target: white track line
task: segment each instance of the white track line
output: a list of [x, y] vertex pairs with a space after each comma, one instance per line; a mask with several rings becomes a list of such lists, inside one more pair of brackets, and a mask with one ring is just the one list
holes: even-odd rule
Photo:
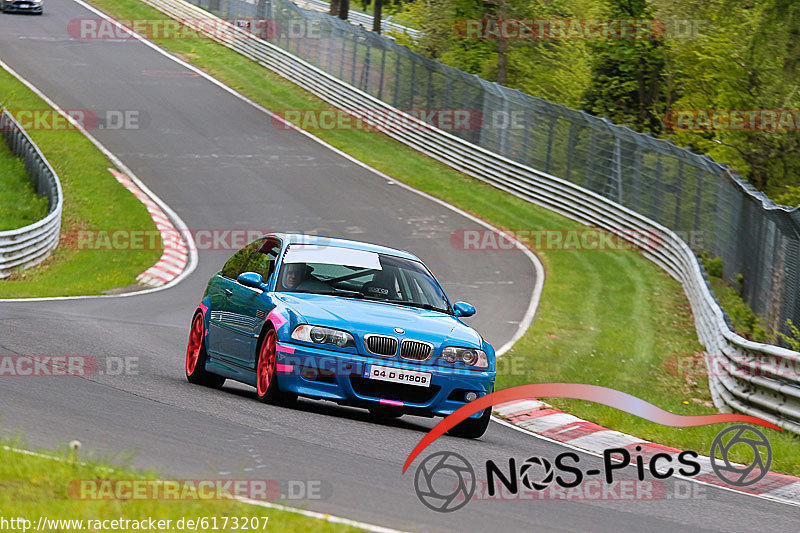
[[[793, 501], [763, 494], [756, 494], [745, 492], [732, 488], [707, 482], [691, 477], [686, 477], [679, 474], [675, 474], [671, 477], [677, 478], [709, 487], [722, 490], [744, 496], [748, 496], [790, 506], [800, 507], [800, 502]], [[544, 441], [574, 450], [594, 457], [603, 458], [602, 454], [582, 448], [535, 433], [515, 425], [507, 421], [493, 417], [494, 421], [502, 425], [514, 430]], [[627, 468], [635, 468], [636, 464], [631, 464]]]
[[[351, 526], [378, 533], [406, 533], [402, 531], [344, 518], [324, 513], [295, 508], [263, 501], [237, 497], [233, 499], [244, 504], [279, 510], [288, 513], [296, 514], [332, 523], [336, 523]], [[41, 453], [23, 449], [9, 447], [4, 445], [3, 449], [10, 452], [56, 461], [62, 461], [61, 457]], [[112, 472], [113, 469], [101, 467], [101, 469]], [[83, 467], [88, 465], [84, 462], [79, 462]]]

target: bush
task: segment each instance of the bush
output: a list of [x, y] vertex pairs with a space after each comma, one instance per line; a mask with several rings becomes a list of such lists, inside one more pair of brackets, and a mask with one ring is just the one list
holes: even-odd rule
[[781, 194], [774, 196], [773, 199], [777, 204], [782, 205], [790, 206], [792, 207], [800, 205], [800, 186], [786, 186], [786, 192]]
[[716, 257], [704, 260], [705, 265], [708, 275], [713, 277], [722, 278], [723, 274], [723, 263], [721, 258]]

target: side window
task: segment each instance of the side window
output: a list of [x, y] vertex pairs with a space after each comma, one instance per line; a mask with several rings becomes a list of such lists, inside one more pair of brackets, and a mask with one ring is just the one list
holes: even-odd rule
[[264, 280], [266, 282], [275, 267], [277, 259], [281, 249], [281, 244], [279, 240], [274, 238], [269, 238], [254, 252], [250, 256], [246, 265], [242, 272], [254, 272], [260, 274]]
[[251, 256], [264, 245], [265, 238], [259, 238], [234, 254], [226, 263], [222, 269], [221, 275], [228, 278], [236, 280], [240, 273], [250, 271], [246, 267], [248, 266]]

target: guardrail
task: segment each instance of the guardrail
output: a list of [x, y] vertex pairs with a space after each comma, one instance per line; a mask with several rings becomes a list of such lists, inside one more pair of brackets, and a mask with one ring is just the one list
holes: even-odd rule
[[[735, 410], [763, 418], [787, 430], [800, 434], [800, 353], [775, 346], [748, 341], [732, 331], [720, 306], [711, 292], [705, 272], [695, 254], [679, 236], [668, 228], [597, 193], [502, 156], [425, 123], [348, 84], [301, 59], [231, 24], [226, 24], [226, 31], [219, 31], [219, 25], [208, 36], [270, 69], [335, 106], [365, 121], [392, 137], [458, 170], [535, 204], [540, 205], [579, 222], [613, 233], [636, 244], [645, 256], [681, 282], [693, 310], [698, 336], [711, 358], [722, 363], [725, 373], [709, 372], [710, 387], [715, 404], [720, 410]], [[208, 17], [209, 13], [183, 0], [142, 0], [167, 14], [202, 32], [196, 21]], [[773, 373], [774, 360], [796, 372]], [[652, 246], [653, 234], [660, 237], [658, 246]]]
[[[391, 33], [406, 34], [415, 39], [416, 39], [423, 33], [419, 30], [391, 22], [390, 17], [387, 17], [382, 20], [382, 31], [389, 34], [387, 36], [391, 38]], [[364, 29], [371, 30], [373, 23], [373, 16], [350, 9], [348, 15], [348, 20], [352, 23], [364, 27]], [[295, 4], [299, 7], [327, 13], [331, 3], [320, 0], [293, 0]]]
[[44, 218], [30, 225], [18, 229], [0, 232], [0, 278], [8, 277], [14, 270], [34, 266], [48, 257], [59, 241], [63, 200], [61, 185], [55, 172], [40, 151], [17, 121], [3, 108], [0, 117], [0, 135], [9, 146], [13, 154], [24, 159], [25, 168], [33, 183], [38, 194], [47, 196], [49, 202], [48, 213]]

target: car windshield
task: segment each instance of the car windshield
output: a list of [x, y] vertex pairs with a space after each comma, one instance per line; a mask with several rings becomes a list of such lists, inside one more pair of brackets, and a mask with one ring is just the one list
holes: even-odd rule
[[382, 301], [443, 312], [451, 314], [451, 308], [439, 285], [426, 268], [419, 262], [394, 256], [345, 248], [327, 246], [291, 245], [285, 254], [276, 289], [281, 292], [296, 292], [322, 294]]

